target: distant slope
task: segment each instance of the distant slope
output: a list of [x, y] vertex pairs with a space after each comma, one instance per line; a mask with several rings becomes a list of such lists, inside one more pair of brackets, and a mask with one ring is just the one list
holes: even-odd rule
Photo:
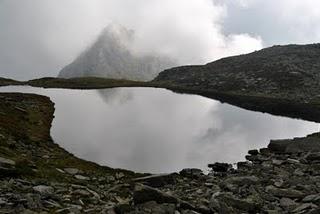
[[166, 84], [173, 85], [190, 89], [211, 90], [229, 92], [234, 92], [244, 94], [258, 95], [287, 98], [298, 100], [303, 102], [308, 101], [312, 98], [317, 98], [320, 93], [320, 44], [312, 44], [308, 45], [297, 45], [275, 46], [258, 51], [249, 54], [225, 58], [216, 61], [202, 66], [186, 66], [169, 69], [162, 72], [155, 78], [154, 82], [165, 82]]
[[103, 31], [94, 44], [71, 63], [61, 70], [59, 77], [63, 78], [82, 77], [90, 76], [111, 78], [116, 79], [141, 80], [151, 80], [162, 70], [176, 66], [173, 60], [163, 56], [155, 55], [139, 56], [131, 51], [129, 46], [134, 40], [134, 32], [118, 25], [110, 25]]

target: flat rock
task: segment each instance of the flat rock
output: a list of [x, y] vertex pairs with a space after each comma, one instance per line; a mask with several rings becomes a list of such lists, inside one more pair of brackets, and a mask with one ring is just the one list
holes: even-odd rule
[[80, 171], [80, 170], [76, 168], [65, 168], [64, 171], [69, 174], [71, 175], [75, 175], [81, 172]]
[[309, 195], [303, 198], [302, 201], [305, 202], [315, 202], [320, 201], [320, 194], [312, 194], [314, 195]]
[[0, 157], [0, 165], [9, 165], [14, 166], [15, 165], [15, 161], [11, 160], [6, 158]]
[[79, 180], [90, 180], [90, 178], [85, 176], [79, 175], [75, 175], [74, 177]]
[[34, 187], [33, 186], [33, 190], [41, 194], [52, 194], [54, 191], [53, 187], [48, 186], [44, 185], [39, 185]]
[[314, 204], [310, 203], [306, 203], [304, 204], [303, 204], [299, 206], [295, 209], [292, 211], [295, 213], [299, 213], [305, 210], [316, 208], [317, 208], [319, 207]]

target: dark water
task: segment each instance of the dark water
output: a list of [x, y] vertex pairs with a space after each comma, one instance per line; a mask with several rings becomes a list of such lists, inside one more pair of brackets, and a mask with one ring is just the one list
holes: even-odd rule
[[266, 147], [270, 139], [289, 138], [306, 135], [318, 131], [319, 126], [315, 123], [244, 110], [227, 104], [222, 104], [217, 101], [199, 96], [178, 94], [162, 89], [140, 88], [123, 88], [87, 91], [56, 89], [43, 89], [28, 87], [0, 87], [0, 92], [18, 92], [35, 93], [49, 96], [56, 105], [55, 117], [51, 133], [56, 143], [60, 144], [64, 148], [82, 158], [112, 167], [123, 168], [143, 172], [167, 172], [176, 171], [188, 167], [195, 167], [205, 169], [208, 163], [220, 161], [233, 163], [242, 160], [249, 149]]

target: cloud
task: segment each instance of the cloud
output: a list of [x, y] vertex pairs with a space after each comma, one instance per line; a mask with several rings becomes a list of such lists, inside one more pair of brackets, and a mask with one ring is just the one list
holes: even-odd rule
[[275, 0], [270, 0], [266, 1], [262, 0], [246, 0], [222, 1], [218, 1], [227, 8], [227, 14], [225, 17], [223, 25], [225, 34], [233, 33], [234, 34], [249, 33], [252, 35], [259, 35], [267, 46], [278, 44], [299, 43], [297, 44], [314, 43], [319, 42], [320, 38], [320, 2], [316, 0], [307, 0], [303, 1], [299, 0], [283, 0], [279, 1]]
[[158, 52], [178, 59], [181, 64], [195, 64], [204, 63], [225, 56], [253, 51], [262, 47], [262, 40], [257, 36], [252, 36], [246, 33], [224, 35], [222, 29], [222, 23], [226, 15], [226, 7], [221, 4], [216, 4], [210, 0], [165, 0], [161, 1], [155, 0], [90, 0], [66, 0], [62, 1], [40, 0], [1, 0], [0, 5], [0, 75], [21, 79], [27, 79], [44, 76], [55, 76], [63, 66], [69, 63], [84, 49], [93, 41], [103, 28], [111, 22], [115, 22], [136, 31], [137, 38], [133, 48], [139, 53]]
[[202, 64], [226, 56], [249, 52], [267, 46], [276, 44], [299, 43], [309, 43], [320, 42], [320, 2], [315, 0], [284, 0], [280, 1], [272, 0], [268, 1], [258, 0], [234, 0], [230, 1], [220, 0], [133, 0], [55, 0], [0, 0], [0, 76], [22, 79], [27, 79], [45, 76], [56, 76], [61, 68], [68, 64], [98, 36], [102, 29], [112, 22], [120, 24], [135, 31], [137, 37], [133, 46], [136, 52], [142, 54], [152, 52], [158, 52], [178, 59], [180, 64]]

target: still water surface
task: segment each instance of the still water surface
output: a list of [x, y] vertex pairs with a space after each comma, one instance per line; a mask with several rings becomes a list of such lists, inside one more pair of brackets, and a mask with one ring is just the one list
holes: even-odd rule
[[0, 92], [15, 92], [34, 93], [49, 96], [55, 104], [56, 111], [51, 132], [54, 141], [70, 152], [80, 157], [100, 164], [118, 168], [123, 168], [141, 172], [172, 172], [188, 167], [195, 167], [205, 169], [207, 164], [218, 161], [234, 163], [243, 160], [248, 150], [258, 148], [266, 147], [270, 139], [290, 138], [309, 134], [319, 130], [319, 125], [315, 123], [249, 111], [210, 99], [195, 95], [177, 94], [164, 89], [140, 88], [122, 88], [98, 90], [85, 90], [47, 89], [28, 87], [11, 87], [0, 87]]

